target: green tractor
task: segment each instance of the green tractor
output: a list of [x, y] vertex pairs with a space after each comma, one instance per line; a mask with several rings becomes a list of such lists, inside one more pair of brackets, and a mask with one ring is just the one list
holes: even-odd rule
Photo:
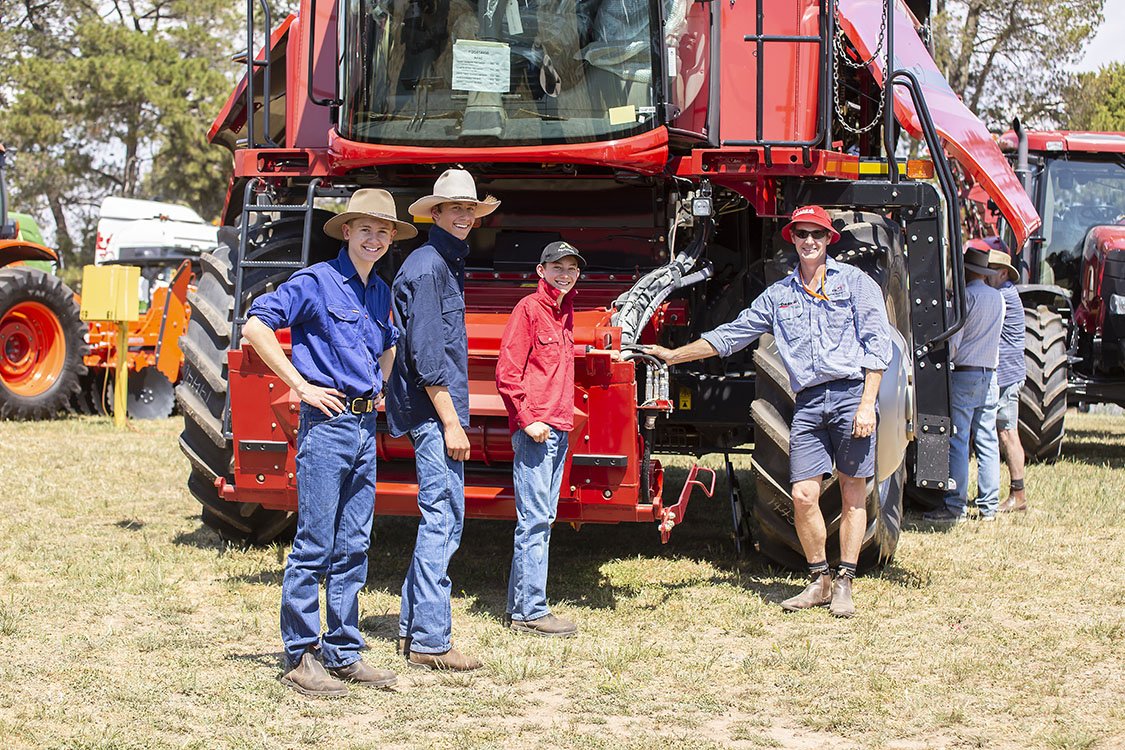
[[72, 290], [50, 271], [59, 261], [57, 253], [44, 245], [38, 226], [24, 214], [8, 214], [5, 178], [6, 150], [0, 144], [0, 419], [48, 419], [66, 411], [86, 369], [84, 362], [87, 327], [80, 319], [78, 303]]

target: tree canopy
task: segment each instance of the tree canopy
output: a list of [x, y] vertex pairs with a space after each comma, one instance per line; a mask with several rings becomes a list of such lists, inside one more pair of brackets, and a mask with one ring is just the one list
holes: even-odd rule
[[1097, 73], [1079, 73], [1067, 96], [1068, 103], [1066, 124], [1069, 129], [1125, 132], [1125, 63], [1113, 63], [1101, 68]]
[[90, 0], [0, 0], [0, 46], [11, 52], [0, 61], [0, 79], [9, 82], [0, 89], [0, 138], [15, 155], [8, 172], [12, 208], [52, 216], [57, 229], [56, 244], [68, 262], [90, 261], [98, 205], [108, 194], [187, 203], [205, 216], [217, 216], [224, 198], [230, 153], [206, 142], [206, 129], [230, 91], [235, 66], [228, 62], [238, 38], [238, 4], [223, 0], [141, 0], [101, 2]]
[[1005, 127], [1016, 114], [1033, 127], [1055, 126], [1067, 122], [1068, 93], [1073, 87], [1071, 67], [1081, 56], [1084, 47], [1102, 22], [1104, 0], [935, 0], [932, 30], [933, 44], [936, 61], [954, 90], [972, 111], [992, 127]]

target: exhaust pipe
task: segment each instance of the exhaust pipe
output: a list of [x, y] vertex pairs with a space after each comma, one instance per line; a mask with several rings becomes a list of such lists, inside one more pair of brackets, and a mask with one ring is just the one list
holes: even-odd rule
[[1029, 197], [1032, 197], [1031, 176], [1028, 155], [1028, 136], [1019, 118], [1015, 117], [1012, 122], [1012, 127], [1018, 138], [1017, 147], [1017, 155], [1015, 172]]

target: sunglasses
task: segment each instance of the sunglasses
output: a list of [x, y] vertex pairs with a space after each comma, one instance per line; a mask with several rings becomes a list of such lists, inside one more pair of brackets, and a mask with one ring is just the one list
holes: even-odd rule
[[793, 237], [803, 240], [810, 237], [815, 240], [823, 240], [829, 236], [828, 230], [824, 229], [810, 230], [798, 229], [794, 229], [790, 232]]

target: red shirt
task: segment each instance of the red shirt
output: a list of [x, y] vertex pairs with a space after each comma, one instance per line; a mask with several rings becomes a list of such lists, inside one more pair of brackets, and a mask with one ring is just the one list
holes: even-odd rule
[[502, 336], [496, 370], [496, 385], [509, 414], [509, 428], [513, 433], [538, 420], [560, 430], [569, 431], [574, 427], [574, 412], [573, 290], [564, 297], [561, 307], [557, 304], [561, 292], [540, 279], [537, 291], [519, 301], [513, 310]]

